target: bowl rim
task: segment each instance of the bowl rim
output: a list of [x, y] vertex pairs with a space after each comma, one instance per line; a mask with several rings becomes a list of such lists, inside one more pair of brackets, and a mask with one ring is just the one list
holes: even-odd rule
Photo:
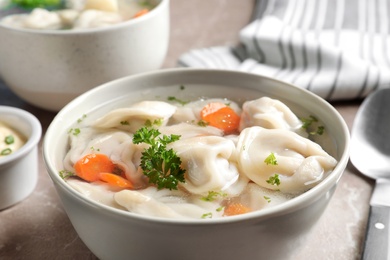
[[[347, 165], [349, 158], [349, 130], [344, 120], [337, 110], [325, 100], [310, 91], [276, 79], [251, 73], [230, 70], [210, 69], [184, 68], [171, 68], [137, 74], [124, 77], [114, 80], [98, 86], [84, 93], [73, 100], [60, 110], [47, 129], [43, 142], [43, 155], [45, 164], [47, 171], [53, 182], [70, 195], [83, 203], [95, 208], [103, 209], [107, 213], [125, 218], [153, 223], [162, 223], [168, 225], [211, 225], [231, 223], [262, 219], [267, 219], [293, 212], [319, 198], [334, 187], [341, 177]], [[290, 200], [276, 206], [240, 215], [223, 218], [209, 219], [175, 219], [147, 216], [133, 213], [98, 203], [84, 196], [68, 185], [59, 175], [54, 163], [50, 161], [49, 142], [56, 123], [70, 110], [86, 99], [90, 95], [94, 93], [99, 92], [103, 89], [110, 88], [123, 82], [130, 81], [137, 78], [146, 78], [151, 75], [168, 74], [176, 75], [181, 73], [197, 73], [201, 74], [208, 73], [212, 73], [229, 74], [235, 76], [260, 78], [269, 80], [277, 83], [283, 86], [283, 88], [295, 88], [295, 90], [320, 103], [329, 111], [340, 126], [345, 137], [344, 144], [339, 148], [342, 152], [339, 160], [333, 172], [328, 176], [318, 185], [298, 196]]]
[[[0, 158], [0, 166], [9, 164], [23, 157], [28, 153], [35, 147], [36, 147], [41, 138], [42, 132], [42, 127], [39, 120], [35, 116], [29, 112], [25, 110], [15, 107], [8, 106], [4, 106], [0, 105], [0, 115], [5, 114], [12, 116], [16, 116], [25, 122], [31, 127], [31, 131], [30, 136], [26, 136], [27, 142], [19, 149], [7, 156]], [[17, 131], [20, 131], [16, 127], [12, 127]], [[3, 123], [7, 124], [6, 122]]]
[[1, 21], [5, 16], [0, 19], [0, 29], [3, 28], [7, 30], [19, 32], [19, 33], [32, 34], [48, 36], [52, 36], [54, 35], [58, 36], [62, 36], [85, 35], [108, 32], [108, 31], [119, 30], [125, 27], [132, 26], [142, 22], [145, 20], [150, 19], [155, 16], [162, 11], [161, 9], [165, 8], [169, 8], [169, 0], [158, 0], [159, 2], [151, 11], [135, 19], [131, 19], [115, 24], [103, 27], [93, 28], [80, 29], [76, 30], [51, 30], [43, 29], [45, 30], [36, 29], [22, 28], [14, 27], [2, 24]]

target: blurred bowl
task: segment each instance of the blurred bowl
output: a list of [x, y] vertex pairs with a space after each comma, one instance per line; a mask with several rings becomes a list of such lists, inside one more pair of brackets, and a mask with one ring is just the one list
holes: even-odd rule
[[[307, 232], [313, 227], [324, 211], [347, 164], [348, 158], [349, 135], [347, 126], [336, 110], [324, 100], [306, 90], [272, 79], [247, 73], [216, 70], [172, 69], [126, 77], [103, 85], [80, 96], [61, 110], [50, 125], [44, 140], [43, 150], [46, 167], [73, 226], [84, 243], [100, 259], [226, 259], [288, 259], [289, 255], [304, 242]], [[294, 111], [305, 111], [315, 116], [324, 123], [334, 141], [336, 150], [330, 153], [339, 161], [333, 172], [314, 188], [282, 204], [262, 210], [241, 215], [216, 219], [186, 220], [177, 220], [156, 218], [138, 215], [102, 205], [83, 196], [68, 185], [57, 173], [63, 168], [63, 160], [68, 148], [67, 131], [81, 115], [98, 110], [106, 112], [116, 107], [125, 106], [132, 100], [141, 100], [150, 96], [162, 98], [172, 96], [186, 100], [204, 96], [210, 98], [214, 97], [227, 98], [238, 102], [263, 96], [267, 96], [278, 99], [292, 107]], [[186, 91], [179, 91], [177, 86], [184, 86]]]
[[35, 188], [38, 177], [38, 144], [41, 137], [41, 126], [37, 118], [28, 112], [17, 108], [5, 106], [0, 106], [0, 121], [16, 131], [26, 138], [26, 142], [21, 148], [6, 156], [0, 157], [0, 210], [11, 206], [21, 201], [30, 195]]
[[[82, 30], [37, 30], [13, 28], [0, 24], [0, 77], [13, 92], [26, 101], [38, 107], [53, 111], [57, 111], [74, 98], [86, 91], [103, 83], [128, 75], [153, 70], [160, 68], [165, 58], [169, 41], [169, 0], [161, 0], [155, 8], [143, 16], [108, 27]], [[6, 11], [0, 11], [0, 20], [2, 15]]]

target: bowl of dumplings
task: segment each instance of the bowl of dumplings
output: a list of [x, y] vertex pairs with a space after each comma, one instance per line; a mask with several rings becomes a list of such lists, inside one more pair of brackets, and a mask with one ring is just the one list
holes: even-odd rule
[[112, 80], [129, 75], [159, 69], [162, 65], [167, 52], [169, 41], [169, 0], [42, 0], [38, 1], [22, 0], [5, 0], [0, 2], [0, 58], [0, 78], [11, 91], [30, 104], [48, 110], [57, 112], [74, 98], [92, 88]]
[[83, 94], [64, 107], [51, 122], [44, 139], [43, 150], [45, 165], [72, 225], [85, 245], [100, 259], [181, 259], [285, 259], [303, 244], [307, 235], [327, 207], [348, 161], [349, 134], [345, 122], [335, 109], [321, 98], [301, 88], [259, 75], [231, 71], [177, 68], [144, 73], [123, 78], [99, 86]]

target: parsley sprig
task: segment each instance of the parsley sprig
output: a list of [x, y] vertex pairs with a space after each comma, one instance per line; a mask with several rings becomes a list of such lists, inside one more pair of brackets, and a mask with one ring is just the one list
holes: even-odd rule
[[160, 130], [146, 126], [136, 131], [133, 138], [133, 143], [136, 144], [145, 143], [151, 145], [142, 152], [141, 161], [140, 165], [144, 173], [149, 179], [149, 183], [156, 184], [158, 189], [168, 188], [169, 190], [175, 189], [176, 191], [179, 182], [185, 182], [184, 176], [185, 170], [181, 168], [181, 160], [173, 149], [167, 149], [168, 144], [179, 140], [180, 135], [165, 135], [161, 136]]

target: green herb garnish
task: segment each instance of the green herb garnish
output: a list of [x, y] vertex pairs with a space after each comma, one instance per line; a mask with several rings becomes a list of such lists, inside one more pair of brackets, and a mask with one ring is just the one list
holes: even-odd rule
[[82, 117], [77, 120], [77, 123], [80, 123], [88, 116], [84, 114], [83, 113]]
[[271, 152], [271, 154], [263, 161], [268, 165], [278, 165], [278, 163], [275, 156], [273, 152]]
[[200, 217], [203, 219], [210, 218], [212, 218], [212, 214], [213, 213], [209, 212], [204, 214]]
[[269, 204], [271, 201], [270, 197], [266, 196], [263, 197]]
[[155, 119], [153, 122], [150, 120], [149, 119], [145, 121], [145, 125], [146, 127], [161, 126], [163, 122], [163, 119], [161, 118], [159, 119]]
[[120, 124], [123, 125], [129, 125], [131, 124], [127, 121], [121, 121]]
[[303, 123], [302, 128], [306, 130], [309, 135], [321, 135], [324, 133], [325, 129], [325, 127], [323, 126], [319, 126], [315, 129], [313, 131], [314, 126], [312, 125], [318, 122], [318, 119], [315, 117], [311, 115], [310, 114], [309, 118], [300, 118], [300, 119], [302, 122]]
[[69, 134], [73, 134], [75, 136], [79, 135], [81, 131], [80, 130], [79, 128], [71, 128], [68, 132]]
[[185, 170], [181, 168], [181, 160], [173, 149], [167, 149], [167, 145], [175, 141], [179, 140], [180, 136], [178, 135], [164, 135], [159, 138], [160, 133], [157, 129], [146, 127], [141, 128], [134, 133], [133, 142], [135, 144], [145, 143], [151, 145], [142, 152], [140, 168], [142, 168], [143, 172], [149, 179], [149, 183], [156, 184], [158, 189], [167, 188], [171, 190], [177, 188], [179, 182], [185, 182], [184, 176]]
[[279, 176], [278, 174], [274, 174], [274, 175], [269, 177], [269, 178], [266, 182], [269, 184], [273, 185], [278, 186], [280, 185], [280, 181]]
[[14, 136], [10, 135], [8, 135], [7, 137], [6, 135], [4, 142], [8, 145], [15, 143], [14, 142]]
[[223, 206], [221, 206], [217, 208], [216, 211], [219, 212], [223, 211], [225, 207]]
[[206, 201], [213, 201], [218, 197], [226, 197], [227, 195], [226, 193], [222, 192], [213, 191], [209, 191], [207, 196], [201, 198], [201, 200]]
[[203, 120], [199, 120], [197, 123], [198, 126], [205, 127], [209, 125], [209, 123], [207, 121]]
[[179, 103], [184, 106], [185, 105], [190, 102], [186, 101], [184, 101], [177, 98], [173, 96], [169, 96], [168, 99], [170, 101], [174, 101], [178, 103]]
[[10, 148], [6, 148], [2, 150], [0, 154], [0, 155], [4, 155], [2, 156], [7, 155], [8, 155], [12, 153], [12, 150]]
[[64, 179], [71, 177], [76, 175], [73, 173], [73, 172], [65, 170], [61, 170], [60, 172], [59, 170], [59, 176], [63, 179]]

